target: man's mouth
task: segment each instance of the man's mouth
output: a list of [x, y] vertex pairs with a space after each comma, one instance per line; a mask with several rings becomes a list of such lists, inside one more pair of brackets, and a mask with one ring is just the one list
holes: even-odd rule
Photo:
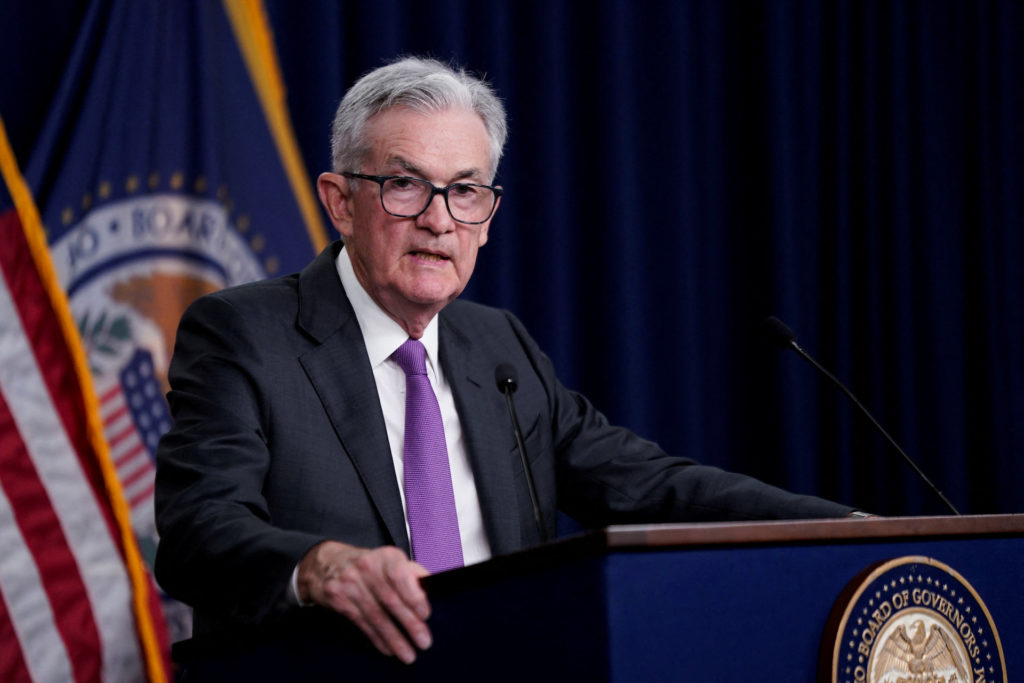
[[419, 251], [415, 250], [408, 253], [413, 257], [433, 262], [440, 262], [450, 260], [450, 257], [443, 254], [426, 251]]

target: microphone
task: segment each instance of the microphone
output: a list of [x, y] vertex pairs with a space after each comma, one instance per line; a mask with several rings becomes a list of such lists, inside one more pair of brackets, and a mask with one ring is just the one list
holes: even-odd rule
[[495, 380], [498, 389], [505, 397], [522, 463], [532, 505], [534, 517], [541, 540], [547, 540], [541, 511], [537, 496], [532, 472], [527, 455], [522, 434], [515, 410], [512, 395], [517, 389], [517, 373], [515, 367], [508, 363], [501, 363], [495, 369]]
[[796, 341], [796, 334], [784, 323], [772, 315], [764, 321], [763, 330], [772, 342], [783, 350], [792, 350], [809, 363], [833, 383], [857, 406], [873, 425], [897, 451], [925, 485], [937, 495], [949, 510], [956, 516], [961, 514], [939, 489], [935, 486], [918, 466], [878, 422], [846, 386], [808, 354]]

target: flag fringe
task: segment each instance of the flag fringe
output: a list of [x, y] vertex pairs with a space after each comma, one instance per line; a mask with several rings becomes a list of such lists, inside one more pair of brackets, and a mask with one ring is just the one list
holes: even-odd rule
[[312, 184], [301, 157], [287, 109], [285, 89], [276, 56], [272, 35], [261, 0], [223, 0], [225, 11], [229, 19], [251, 80], [257, 93], [287, 176], [302, 215], [315, 252], [319, 253], [327, 245], [327, 238], [318, 204], [311, 190]]

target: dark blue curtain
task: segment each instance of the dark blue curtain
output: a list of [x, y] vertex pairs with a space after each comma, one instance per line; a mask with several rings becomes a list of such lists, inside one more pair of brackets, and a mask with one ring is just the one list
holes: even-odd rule
[[466, 296], [514, 310], [553, 358], [565, 383], [586, 393], [606, 414], [678, 453], [887, 514], [941, 513], [943, 509], [846, 399], [794, 354], [783, 355], [759, 336], [760, 321], [774, 313], [798, 331], [800, 343], [844, 380], [959, 508], [973, 513], [1024, 511], [1024, 215], [1018, 189], [1024, 186], [1024, 7], [1018, 2], [721, 2], [717, 0], [677, 2], [296, 2], [268, 0], [296, 127], [312, 173], [329, 167], [327, 136], [334, 105], [357, 75], [402, 53], [429, 54], [487, 74], [507, 103], [512, 135], [499, 178], [507, 193]]
[[[948, 2], [796, 1], [722, 2], [718, 0], [569, 2], [557, 0], [399, 2], [395, 0], [301, 2], [266, 0], [299, 141], [311, 174], [329, 169], [328, 134], [333, 111], [345, 89], [358, 75], [403, 53], [427, 54], [487, 74], [507, 103], [512, 134], [498, 180], [507, 191], [466, 297], [512, 309], [552, 357], [566, 385], [584, 392], [610, 417], [678, 453], [887, 515], [941, 513], [942, 507], [843, 396], [797, 357], [766, 344], [758, 330], [765, 316], [776, 314], [798, 331], [800, 343], [843, 379], [963, 512], [1024, 512], [1024, 215], [1019, 189], [1024, 186], [1024, 5], [1013, 0]], [[39, 57], [38, 83], [52, 79], [60, 48]], [[30, 140], [31, 116], [14, 124]]]

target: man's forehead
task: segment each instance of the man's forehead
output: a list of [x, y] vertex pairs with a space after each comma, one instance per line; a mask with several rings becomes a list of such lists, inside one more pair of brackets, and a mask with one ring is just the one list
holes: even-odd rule
[[367, 122], [367, 136], [371, 144], [371, 155], [375, 164], [384, 165], [393, 170], [419, 176], [438, 171], [437, 165], [443, 165], [446, 174], [453, 177], [486, 177], [490, 159], [489, 137], [482, 119], [472, 109], [454, 108], [423, 112], [403, 107], [394, 107], [377, 114]]
[[400, 105], [396, 105], [375, 114], [367, 120], [366, 130], [378, 136], [392, 136], [408, 127], [423, 128], [428, 129], [434, 127], [450, 129], [454, 126], [458, 126], [460, 134], [468, 138], [475, 138], [482, 135], [485, 139], [489, 138], [483, 118], [471, 108], [456, 106], [439, 109], [421, 110]]

